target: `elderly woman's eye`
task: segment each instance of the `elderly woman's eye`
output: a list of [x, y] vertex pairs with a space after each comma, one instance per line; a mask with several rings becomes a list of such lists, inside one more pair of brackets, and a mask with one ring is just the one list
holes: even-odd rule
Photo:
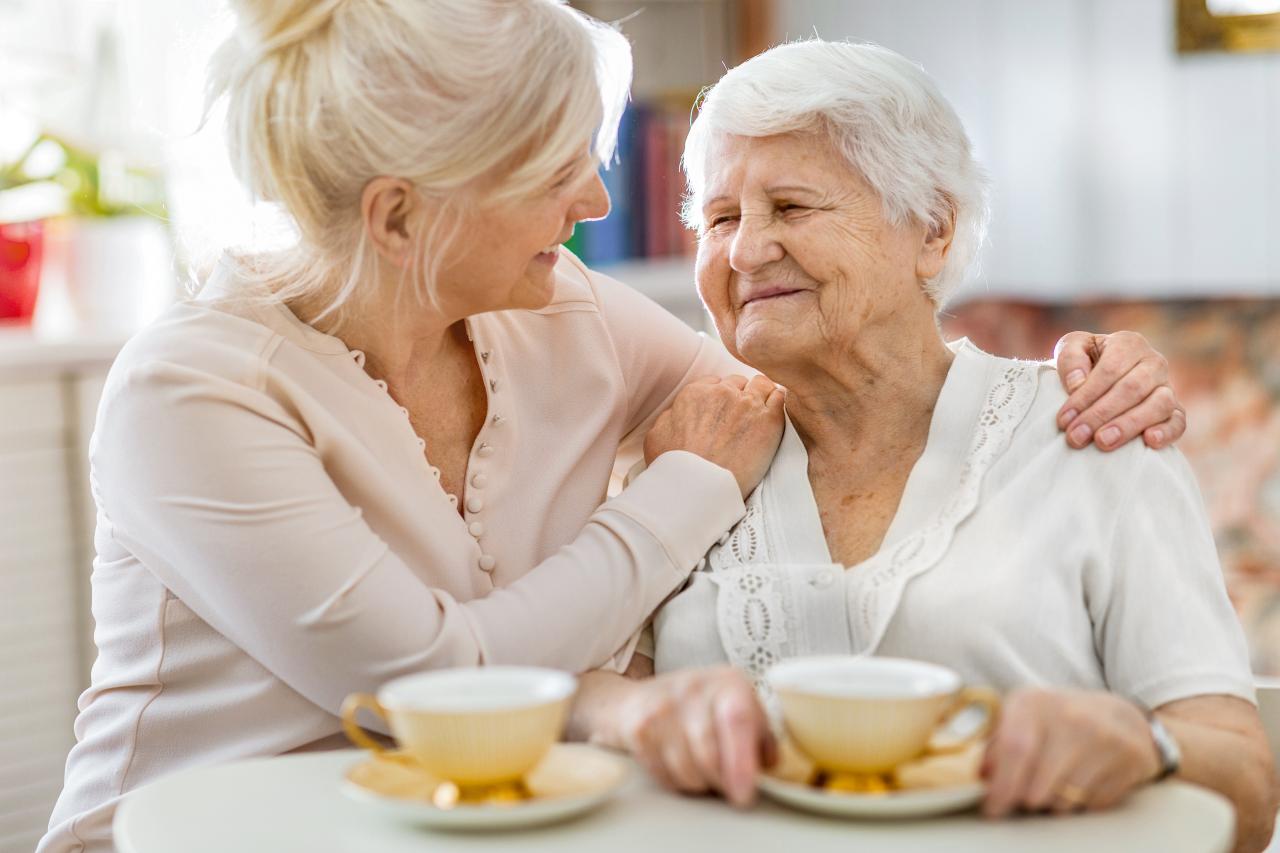
[[712, 218], [708, 224], [708, 228], [716, 228], [726, 224], [738, 220], [738, 215], [721, 215]]

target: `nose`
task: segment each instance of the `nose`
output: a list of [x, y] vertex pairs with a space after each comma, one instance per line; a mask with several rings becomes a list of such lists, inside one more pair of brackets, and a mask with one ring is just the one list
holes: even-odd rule
[[752, 273], [767, 264], [780, 260], [783, 255], [782, 247], [772, 235], [772, 218], [768, 216], [752, 215], [744, 213], [740, 217], [731, 242], [729, 259], [731, 268], [738, 273]]
[[582, 186], [570, 212], [571, 218], [575, 221], [588, 221], [601, 219], [607, 216], [611, 209], [610, 198], [599, 173], [595, 172]]

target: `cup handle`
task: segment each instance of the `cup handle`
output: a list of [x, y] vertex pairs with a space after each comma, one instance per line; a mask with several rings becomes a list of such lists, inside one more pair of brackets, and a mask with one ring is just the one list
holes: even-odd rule
[[374, 695], [365, 693], [354, 693], [346, 697], [341, 708], [342, 723], [344, 732], [353, 743], [378, 755], [382, 755], [387, 751], [385, 747], [362, 728], [356, 720], [357, 713], [363, 707], [386, 722], [386, 712]]
[[[998, 717], [1001, 700], [997, 692], [988, 688], [966, 687], [956, 694], [952, 704], [929, 743], [927, 752], [931, 754], [942, 754], [958, 752], [986, 738], [994, 728]], [[985, 712], [985, 718], [983, 724], [965, 736], [947, 738], [938, 734], [961, 712], [975, 705], [982, 707]]]

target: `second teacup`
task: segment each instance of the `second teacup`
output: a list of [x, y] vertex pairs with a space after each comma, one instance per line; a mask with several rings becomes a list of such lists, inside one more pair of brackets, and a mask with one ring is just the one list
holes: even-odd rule
[[[788, 659], [772, 667], [766, 678], [780, 700], [786, 730], [797, 746], [822, 769], [850, 773], [884, 773], [927, 752], [959, 748], [985, 736], [994, 723], [999, 701], [994, 691], [964, 687], [958, 674], [943, 666], [907, 659], [840, 656], [822, 656]], [[943, 742], [935, 737], [941, 724], [950, 716], [976, 703], [986, 710], [985, 723], [969, 734]]]
[[386, 749], [356, 723], [356, 712], [362, 707], [384, 718], [402, 753], [408, 754], [432, 774], [463, 787], [492, 785], [517, 781], [534, 768], [560, 736], [577, 680], [561, 671], [527, 667], [485, 667], [434, 671], [395, 679], [373, 694], [351, 694], [341, 707], [344, 730], [354, 743], [380, 754]]

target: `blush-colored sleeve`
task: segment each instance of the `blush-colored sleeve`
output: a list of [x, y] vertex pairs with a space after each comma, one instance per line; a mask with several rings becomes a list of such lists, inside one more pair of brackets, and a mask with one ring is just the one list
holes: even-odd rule
[[575, 538], [514, 583], [476, 599], [462, 601], [429, 582], [439, 567], [406, 564], [370, 526], [327, 473], [324, 460], [293, 413], [255, 386], [177, 364], [149, 362], [130, 369], [108, 390], [92, 445], [92, 480], [112, 535], [195, 613], [300, 694], [335, 714], [348, 692], [374, 689], [392, 677], [432, 668], [486, 664], [528, 664], [582, 671], [607, 662], [658, 604], [679, 585], [716, 538], [742, 515], [743, 505], [735, 480], [727, 471], [688, 453], [667, 453], [620, 495], [602, 505]]
[[[691, 381], [704, 377], [736, 374], [750, 376], [758, 372], [735, 360], [720, 342], [694, 330], [643, 294], [608, 276], [582, 268], [594, 291], [627, 390], [628, 402], [625, 431], [620, 445], [612, 491], [616, 493], [628, 471], [641, 459], [644, 437], [658, 416], [668, 408], [679, 390]], [[687, 285], [692, 291], [694, 284], [691, 280]]]
[[1192, 471], [1180, 452], [1172, 448], [1156, 451], [1139, 446], [1130, 451], [1137, 457], [1129, 483], [1130, 493], [1115, 503], [1117, 514], [1108, 556], [1089, 568], [1086, 578], [1086, 597], [1109, 689], [1151, 708], [1197, 695], [1222, 694], [1256, 701], [1243, 628], [1229, 600], [1206, 511]]

